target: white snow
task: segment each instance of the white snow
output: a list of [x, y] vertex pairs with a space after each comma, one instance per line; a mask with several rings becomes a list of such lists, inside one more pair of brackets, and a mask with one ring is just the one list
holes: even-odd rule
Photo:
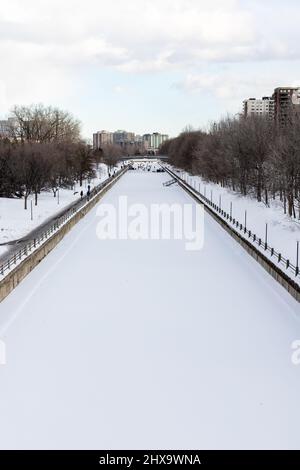
[[[205, 220], [205, 243], [202, 251], [192, 252], [184, 251], [184, 241], [99, 241], [96, 235], [96, 208], [86, 216], [0, 306], [0, 339], [5, 341], [7, 364], [0, 367], [0, 449], [127, 449], [300, 448], [299, 423], [300, 368], [291, 363], [291, 343], [300, 337], [299, 305], [208, 215]], [[103, 202], [117, 205], [119, 196], [126, 195], [132, 203], [196, 203], [176, 185], [166, 188], [161, 184], [170, 178], [165, 174], [130, 171], [103, 197]]]
[[[80, 191], [82, 190], [86, 194], [88, 183], [92, 188], [106, 179], [108, 175], [107, 166], [103, 164], [100, 164], [95, 178], [89, 182], [84, 179], [82, 189], [77, 182], [74, 189], [60, 189], [59, 196], [55, 198], [52, 191], [43, 191], [38, 198], [38, 205], [34, 206], [34, 196], [30, 196], [28, 200], [28, 209], [24, 211], [24, 199], [12, 198], [0, 198], [0, 244], [3, 244], [24, 237], [25, 235], [70, 204], [80, 199]], [[8, 248], [7, 244], [0, 247], [0, 254], [4, 253]], [[31, 199], [33, 202], [33, 220], [31, 220]]]
[[209, 182], [198, 176], [193, 176], [181, 171], [177, 170], [178, 176], [182, 175], [186, 181], [198, 191], [200, 188], [201, 193], [211, 200], [211, 194], [213, 203], [219, 205], [221, 195], [221, 208], [230, 214], [230, 204], [233, 203], [233, 217], [237, 219], [244, 226], [245, 214], [247, 210], [247, 228], [257, 235], [264, 243], [265, 239], [266, 225], [268, 223], [268, 244], [283, 256], [296, 266], [297, 246], [297, 241], [300, 241], [300, 221], [292, 218], [284, 214], [282, 204], [278, 199], [270, 199], [270, 207], [267, 207], [263, 202], [259, 203], [256, 199], [249, 196], [243, 196], [227, 188], [224, 188], [220, 185]]

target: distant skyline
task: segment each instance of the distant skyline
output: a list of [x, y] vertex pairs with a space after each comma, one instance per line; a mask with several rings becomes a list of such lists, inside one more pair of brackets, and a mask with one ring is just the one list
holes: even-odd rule
[[266, 0], [262, 2], [257, 0], [174, 0], [87, 0], [83, 3], [78, 0], [10, 0], [0, 12], [0, 118], [5, 118], [13, 104], [43, 103], [58, 106], [71, 112], [82, 122], [83, 136], [91, 140], [93, 132], [104, 129], [111, 130], [124, 129], [140, 134], [157, 131], [174, 137], [188, 124], [198, 129], [228, 113], [236, 114], [242, 110], [242, 101], [247, 98], [270, 95], [277, 86], [300, 86], [300, 32], [299, 27], [300, 5], [298, 0]]
[[136, 133], [134, 129], [128, 129], [120, 127], [119, 128], [109, 129], [97, 129], [94, 133], [100, 132], [115, 133], [122, 132], [124, 131], [129, 133], [133, 133], [137, 136], [142, 136], [157, 133], [162, 134], [159, 129], [147, 131], [142, 133], [137, 132]]

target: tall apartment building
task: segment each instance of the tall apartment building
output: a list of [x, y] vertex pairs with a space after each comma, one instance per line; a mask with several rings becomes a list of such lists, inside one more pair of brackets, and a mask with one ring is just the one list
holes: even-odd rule
[[10, 132], [9, 131], [9, 124], [7, 120], [1, 120], [0, 123], [0, 138], [4, 138], [9, 137]]
[[15, 119], [13, 118], [9, 118], [6, 120], [0, 120], [0, 138], [11, 138], [13, 129], [16, 124]]
[[142, 142], [143, 141], [143, 137], [140, 135], [135, 135], [135, 142]]
[[113, 137], [113, 133], [103, 130], [93, 134], [93, 145], [94, 149], [98, 149], [101, 148], [106, 145], [110, 145], [114, 143]]
[[147, 151], [151, 146], [151, 134], [144, 134], [143, 137], [144, 146]]
[[275, 105], [275, 119], [278, 124], [283, 125], [286, 123], [288, 116], [291, 112], [300, 112], [300, 87], [279, 87], [274, 90], [273, 98]]
[[139, 135], [135, 135], [135, 138], [133, 143], [134, 151], [136, 152], [140, 152], [140, 154], [144, 154], [147, 150], [147, 146], [146, 146], [144, 141], [143, 136]]
[[156, 132], [152, 134], [145, 134], [143, 137], [145, 142], [146, 141], [148, 144], [148, 148], [151, 150], [158, 150], [162, 143], [169, 139], [168, 135], [157, 133], [159, 132]]
[[274, 118], [274, 99], [270, 97], [263, 97], [262, 99], [250, 98], [244, 101], [243, 104], [244, 117], [249, 117], [253, 115], [268, 116], [272, 119]]
[[114, 144], [122, 146], [122, 147], [127, 145], [130, 144], [134, 144], [135, 140], [135, 134], [131, 132], [129, 132], [122, 130], [117, 130], [117, 131], [113, 133], [113, 140]]
[[99, 149], [106, 145], [112, 144], [117, 145], [121, 147], [128, 152], [133, 151], [137, 148], [142, 152], [148, 151], [154, 153], [156, 152], [164, 141], [168, 140], [169, 136], [167, 135], [156, 132], [152, 134], [144, 134], [143, 136], [137, 135], [134, 133], [123, 130], [118, 130], [114, 133], [103, 130], [93, 134], [93, 145], [94, 149]]

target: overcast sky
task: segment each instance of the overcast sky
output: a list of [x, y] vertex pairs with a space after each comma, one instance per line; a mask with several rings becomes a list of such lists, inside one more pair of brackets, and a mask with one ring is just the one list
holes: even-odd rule
[[274, 87], [282, 85], [300, 85], [300, 4], [298, 0], [62, 0], [0, 0], [0, 117], [5, 117], [13, 104], [27, 104], [41, 102], [67, 109], [82, 121], [84, 137], [90, 137], [95, 130], [124, 128], [139, 133], [159, 131], [175, 136], [188, 124], [198, 128], [226, 114], [239, 112], [244, 98], [271, 94]]

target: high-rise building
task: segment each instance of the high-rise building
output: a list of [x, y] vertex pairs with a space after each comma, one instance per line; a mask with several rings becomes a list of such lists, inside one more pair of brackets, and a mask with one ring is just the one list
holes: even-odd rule
[[271, 119], [275, 118], [274, 117], [274, 99], [270, 97], [263, 97], [262, 99], [250, 98], [244, 101], [243, 104], [244, 117], [249, 117], [253, 115], [267, 116]]
[[145, 143], [143, 139], [143, 136], [139, 135], [135, 135], [134, 143], [134, 147], [136, 152], [140, 152], [141, 155], [147, 151], [147, 146], [146, 148]]
[[135, 151], [146, 152], [156, 153], [159, 148], [164, 141], [168, 140], [169, 136], [165, 134], [163, 134], [156, 132], [152, 134], [136, 135], [132, 132], [128, 132], [124, 130], [118, 130], [112, 133], [107, 131], [103, 130], [93, 134], [93, 143], [94, 149], [99, 149], [106, 145], [111, 144], [117, 145], [123, 148], [127, 152]]
[[144, 134], [143, 137], [144, 146], [147, 151], [151, 146], [151, 134]]
[[300, 112], [300, 87], [279, 87], [274, 90], [273, 98], [275, 105], [275, 119], [278, 124], [283, 125], [285, 124], [290, 113], [296, 112]]
[[168, 136], [165, 134], [161, 134], [158, 132], [154, 132], [151, 136], [150, 144], [150, 148], [153, 150], [158, 150], [162, 143], [168, 140], [169, 136]]
[[93, 145], [94, 149], [99, 149], [103, 147], [104, 146], [113, 144], [113, 133], [103, 130], [93, 134]]
[[130, 144], [134, 144], [135, 140], [135, 134], [131, 132], [129, 132], [122, 130], [117, 130], [117, 131], [113, 133], [113, 140], [114, 144], [122, 146], [122, 147], [127, 145]]
[[7, 120], [1, 120], [0, 123], [0, 138], [4, 138], [9, 136], [9, 124]]
[[0, 138], [11, 138], [13, 131], [14, 126], [15, 128], [16, 123], [14, 118], [9, 118], [6, 120], [0, 120]]

